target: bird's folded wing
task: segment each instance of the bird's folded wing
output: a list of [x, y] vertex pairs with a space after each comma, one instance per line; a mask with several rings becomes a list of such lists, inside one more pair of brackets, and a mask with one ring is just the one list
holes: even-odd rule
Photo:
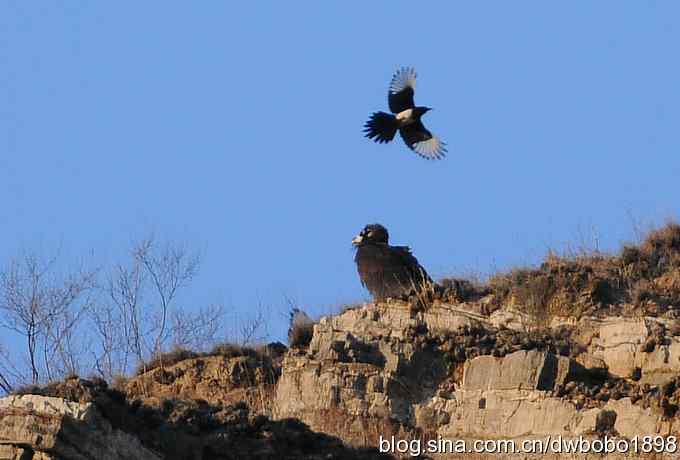
[[388, 95], [388, 102], [391, 112], [398, 113], [414, 107], [414, 92], [416, 80], [416, 73], [414, 69], [405, 67], [398, 70], [391, 79]]
[[427, 159], [440, 159], [445, 156], [447, 151], [446, 144], [437, 137], [432, 135], [419, 120], [418, 122], [400, 128], [400, 134], [407, 146], [421, 156]]

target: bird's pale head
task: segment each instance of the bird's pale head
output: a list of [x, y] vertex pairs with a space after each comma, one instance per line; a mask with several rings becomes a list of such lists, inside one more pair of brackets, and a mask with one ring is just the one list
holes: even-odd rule
[[372, 243], [382, 243], [387, 244], [389, 236], [387, 229], [380, 224], [370, 224], [365, 226], [363, 230], [351, 241], [354, 246], [359, 246]]

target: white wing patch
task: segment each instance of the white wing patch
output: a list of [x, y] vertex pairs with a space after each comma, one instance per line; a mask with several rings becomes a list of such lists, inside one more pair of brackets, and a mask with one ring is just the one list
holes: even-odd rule
[[410, 67], [402, 67], [395, 73], [391, 80], [389, 90], [391, 94], [397, 93], [408, 87], [410, 87], [415, 90], [415, 86], [416, 80], [417, 75], [414, 68]]
[[416, 153], [423, 157], [427, 159], [440, 159], [446, 156], [447, 149], [446, 144], [437, 137], [433, 135], [433, 137], [425, 141], [418, 142], [414, 143], [411, 147]]

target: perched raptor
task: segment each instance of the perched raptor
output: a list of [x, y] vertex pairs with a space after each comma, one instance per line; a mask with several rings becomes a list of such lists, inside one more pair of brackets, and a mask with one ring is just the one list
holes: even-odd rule
[[425, 287], [432, 284], [432, 280], [407, 247], [403, 246], [389, 246], [388, 241], [389, 236], [387, 229], [379, 224], [369, 224], [351, 242], [357, 248], [355, 260], [361, 282], [369, 291], [374, 298], [379, 301], [389, 297], [395, 298], [415, 292], [419, 292]]
[[390, 142], [398, 131], [408, 147], [419, 155], [427, 159], [442, 159], [447, 151], [446, 144], [424, 127], [421, 120], [422, 116], [432, 108], [414, 105], [414, 92], [417, 74], [413, 68], [404, 67], [398, 70], [392, 78], [388, 93], [388, 103], [391, 114], [384, 112], [374, 112], [364, 126], [365, 136], [379, 143], [385, 143]]

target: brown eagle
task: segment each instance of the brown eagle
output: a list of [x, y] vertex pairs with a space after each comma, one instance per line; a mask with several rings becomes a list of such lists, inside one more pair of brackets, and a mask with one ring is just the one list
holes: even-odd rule
[[376, 301], [381, 301], [389, 297], [395, 298], [419, 292], [425, 287], [432, 284], [431, 278], [406, 246], [389, 246], [388, 241], [389, 237], [387, 229], [379, 224], [369, 224], [351, 242], [356, 248], [355, 261], [361, 282], [368, 290]]

